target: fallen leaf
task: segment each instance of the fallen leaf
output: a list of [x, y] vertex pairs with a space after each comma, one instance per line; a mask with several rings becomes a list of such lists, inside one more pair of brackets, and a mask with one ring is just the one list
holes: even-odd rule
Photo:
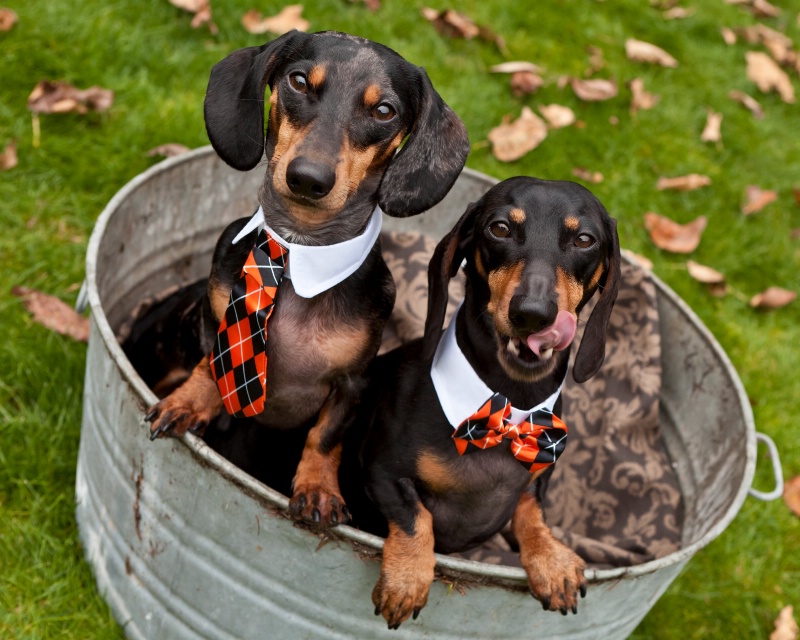
[[703, 215], [684, 225], [675, 222], [669, 218], [648, 211], [644, 216], [644, 223], [652, 241], [658, 248], [675, 253], [690, 253], [696, 249], [699, 244], [707, 224], [707, 218]]
[[352, 4], [361, 3], [365, 5], [367, 9], [374, 13], [380, 9], [380, 0], [348, 0]]
[[754, 15], [758, 17], [777, 17], [781, 15], [782, 11], [781, 9], [773, 5], [766, 0], [753, 0], [751, 7]]
[[627, 249], [623, 249], [622, 252], [625, 256], [638, 265], [643, 268], [649, 271], [653, 271], [653, 262], [646, 257], [636, 253]]
[[88, 342], [90, 318], [79, 315], [73, 308], [54, 296], [26, 287], [18, 286], [11, 289], [12, 294], [20, 298], [24, 306], [32, 315], [34, 321], [53, 331], [82, 342]]
[[547, 136], [547, 127], [544, 121], [535, 114], [529, 107], [525, 106], [517, 120], [510, 122], [505, 118], [503, 123], [489, 132], [488, 138], [492, 145], [493, 155], [502, 162], [509, 162], [520, 158], [530, 151], [536, 148]]
[[7, 144], [0, 156], [0, 171], [4, 171], [9, 170], [17, 166], [18, 162], [16, 143], [13, 141]]
[[619, 118], [616, 116], [610, 116], [609, 119], [609, 123], [614, 126], [617, 126], [619, 123]]
[[476, 37], [480, 34], [480, 29], [470, 18], [465, 15], [449, 9], [440, 11], [427, 7], [423, 7], [421, 11], [424, 18], [433, 24], [434, 27], [443, 35], [447, 37], [456, 38], [472, 39]]
[[17, 14], [13, 10], [6, 8], [0, 8], [0, 32], [7, 32], [11, 30], [18, 20]]
[[726, 27], [722, 27], [720, 31], [722, 36], [725, 43], [730, 46], [736, 44], [737, 40], [736, 33], [731, 29]]
[[310, 25], [310, 23], [302, 17], [303, 5], [286, 5], [276, 16], [264, 17], [257, 9], [251, 9], [242, 16], [241, 23], [248, 32], [254, 34], [272, 33], [277, 35], [281, 35], [295, 29], [299, 31], [307, 31]]
[[603, 173], [597, 172], [592, 172], [585, 168], [581, 167], [577, 167], [572, 169], [572, 174], [578, 178], [587, 182], [595, 184], [601, 183], [604, 179]]
[[764, 113], [760, 104], [753, 98], [747, 94], [737, 90], [734, 90], [729, 93], [729, 98], [730, 98], [740, 103], [744, 106], [758, 119], [762, 119], [764, 117]]
[[799, 517], [800, 517], [800, 476], [796, 476], [784, 483], [783, 498], [786, 504], [793, 513]]
[[695, 12], [694, 8], [674, 7], [666, 11], [662, 14], [665, 19], [670, 20], [679, 19], [683, 19], [692, 16]]
[[639, 78], [635, 78], [628, 83], [632, 94], [631, 104], [629, 110], [631, 114], [635, 114], [639, 109], [650, 110], [658, 103], [660, 96], [652, 94], [644, 89], [643, 79]]
[[193, 17], [190, 26], [195, 29], [205, 24], [213, 35], [218, 33], [218, 27], [212, 20], [210, 0], [169, 0], [170, 3], [180, 9], [193, 14]]
[[673, 68], [678, 66], [678, 61], [668, 53], [655, 45], [631, 38], [625, 41], [625, 47], [627, 58], [634, 61], [658, 64], [665, 67]]
[[600, 48], [588, 45], [587, 50], [589, 54], [589, 62], [590, 66], [585, 70], [584, 75], [588, 77], [599, 71], [606, 66], [604, 58], [603, 52]]
[[494, 65], [489, 69], [493, 73], [506, 73], [511, 74], [519, 72], [529, 72], [535, 74], [541, 73], [542, 69], [534, 63], [523, 61], [511, 61]]
[[670, 178], [666, 177], [660, 177], [655, 185], [658, 190], [673, 190], [686, 191], [695, 190], [707, 186], [711, 184], [711, 179], [707, 176], [693, 173], [688, 175]]
[[746, 53], [748, 79], [754, 82], [762, 92], [767, 93], [775, 88], [785, 103], [795, 103], [794, 89], [788, 76], [766, 53], [750, 51]]
[[708, 142], [721, 142], [721, 123], [723, 119], [723, 114], [709, 111], [707, 115], [707, 120], [703, 131], [701, 134], [701, 141]]
[[614, 97], [618, 94], [618, 88], [616, 82], [604, 79], [589, 79], [583, 80], [571, 77], [568, 81], [577, 97], [582, 100], [587, 101], [602, 101], [610, 99]]
[[792, 190], [793, 196], [797, 205], [800, 206], [800, 188], [793, 188]]
[[110, 108], [114, 99], [114, 92], [97, 86], [92, 86], [85, 90], [80, 90], [65, 82], [40, 81], [34, 88], [28, 98], [28, 108], [35, 113], [64, 113], [73, 112], [84, 114], [90, 111], [104, 111]]
[[167, 143], [151, 149], [146, 153], [148, 157], [160, 156], [167, 157], [173, 157], [190, 151], [190, 149], [184, 145], [177, 143]]
[[554, 129], [566, 127], [572, 125], [576, 119], [574, 112], [568, 107], [556, 104], [544, 105], [538, 107], [539, 111], [545, 119], [550, 128]]
[[793, 291], [778, 287], [773, 286], [768, 288], [764, 291], [755, 295], [750, 301], [750, 306], [754, 308], [763, 309], [776, 309], [787, 305], [797, 298], [797, 293]]
[[792, 606], [785, 606], [780, 612], [774, 623], [775, 627], [768, 640], [798, 640], [798, 633], [800, 633], [800, 629], [794, 619]]
[[720, 272], [710, 267], [698, 263], [691, 260], [688, 260], [686, 264], [689, 275], [700, 283], [709, 284], [721, 284], [725, 282], [725, 276]]
[[792, 40], [784, 34], [768, 27], [762, 24], [756, 24], [741, 30], [742, 35], [750, 44], [762, 44], [769, 50], [770, 54], [778, 63], [790, 66], [796, 63], [798, 59], [797, 53], [793, 49], [794, 45]]
[[791, 239], [794, 240], [800, 240], [800, 228], [795, 228], [791, 230], [790, 235]]
[[775, 191], [769, 190], [763, 190], [759, 187], [754, 185], [749, 185], [746, 189], [746, 203], [742, 210], [743, 215], [750, 215], [761, 211], [764, 207], [777, 199], [779, 194]]
[[525, 95], [529, 95], [535, 93], [544, 83], [543, 79], [535, 73], [528, 71], [519, 71], [512, 74], [510, 80], [510, 84], [512, 92], [516, 97], [521, 97]]

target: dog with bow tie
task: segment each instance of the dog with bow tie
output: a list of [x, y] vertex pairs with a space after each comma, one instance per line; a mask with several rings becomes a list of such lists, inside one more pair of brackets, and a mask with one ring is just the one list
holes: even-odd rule
[[[434, 574], [435, 552], [461, 552], [488, 540], [510, 520], [532, 593], [549, 610], [577, 612], [578, 593], [585, 595], [584, 561], [556, 539], [544, 522], [540, 502], [554, 463], [566, 446], [568, 427], [560, 419], [560, 391], [568, 372], [569, 354], [581, 309], [598, 289], [602, 293], [587, 323], [571, 375], [580, 383], [594, 375], [604, 361], [605, 335], [619, 282], [620, 260], [616, 223], [590, 191], [575, 183], [519, 177], [500, 182], [467, 209], [452, 231], [437, 246], [429, 267], [429, 300], [424, 337], [377, 358], [369, 370], [370, 381], [354, 432], [368, 429], [360, 454], [364, 488], [383, 518], [365, 508], [357, 513], [358, 524], [387, 535], [379, 580], [371, 596], [376, 609], [394, 629], [425, 606]], [[465, 259], [466, 297], [442, 335], [450, 281]]]
[[[293, 31], [262, 46], [237, 50], [212, 68], [204, 109], [206, 126], [213, 148], [226, 163], [241, 171], [255, 168], [266, 153], [266, 171], [255, 216], [230, 223], [216, 245], [208, 287], [201, 340], [204, 356], [186, 381], [147, 413], [152, 438], [199, 433], [224, 409], [234, 417], [248, 417], [271, 429], [308, 429], [305, 445], [294, 477], [290, 514], [319, 527], [345, 522], [349, 516], [337, 479], [344, 422], [362, 388], [361, 376], [378, 349], [382, 330], [394, 303], [394, 285], [377, 243], [382, 213], [399, 217], [414, 216], [440, 202], [458, 177], [470, 148], [464, 125], [434, 89], [425, 71], [380, 44], [338, 32], [304, 33]], [[271, 89], [266, 135], [264, 129], [264, 99], [267, 86]]]

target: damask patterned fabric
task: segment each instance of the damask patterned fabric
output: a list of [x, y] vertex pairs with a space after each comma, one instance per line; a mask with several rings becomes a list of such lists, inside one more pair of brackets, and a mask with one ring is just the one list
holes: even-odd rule
[[[579, 386], [569, 375], [563, 391], [563, 419], [570, 427], [570, 445], [558, 460], [546, 495], [545, 516], [555, 535], [595, 567], [634, 565], [670, 554], [680, 547], [683, 507], [678, 482], [664, 446], [659, 423], [659, 398], [661, 382], [659, 323], [655, 287], [648, 275], [638, 267], [623, 264], [621, 286], [608, 331], [605, 362], [596, 376]], [[427, 307], [427, 267], [436, 242], [418, 233], [382, 234], [383, 254], [397, 285], [397, 304], [385, 331], [382, 352], [422, 335]], [[470, 559], [499, 564], [519, 564], [514, 542], [508, 529], [478, 548], [460, 555]], [[447, 321], [463, 297], [463, 273], [451, 282]], [[591, 301], [582, 312], [573, 354], [595, 301]]]

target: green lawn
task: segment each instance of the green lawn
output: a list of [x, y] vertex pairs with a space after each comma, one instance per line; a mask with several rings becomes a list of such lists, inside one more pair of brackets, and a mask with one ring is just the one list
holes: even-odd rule
[[[729, 353], [751, 398], [758, 429], [773, 437], [781, 450], [786, 478], [800, 474], [800, 390], [800, 302], [770, 313], [752, 311], [743, 300], [773, 284], [800, 291], [800, 241], [789, 232], [800, 225], [800, 211], [791, 190], [800, 187], [800, 106], [784, 104], [776, 94], [761, 95], [745, 75], [745, 51], [759, 48], [745, 43], [725, 45], [718, 28], [752, 25], [752, 15], [721, 0], [695, 0], [696, 14], [684, 20], [666, 21], [647, 2], [630, 0], [531, 3], [479, 0], [452, 4], [505, 37], [509, 60], [530, 60], [544, 67], [548, 85], [527, 100], [511, 96], [507, 77], [488, 74], [488, 67], [505, 59], [494, 46], [481, 41], [445, 40], [418, 14], [422, 1], [385, 0], [377, 14], [343, 0], [325, 0], [305, 6], [312, 30], [338, 29], [381, 41], [427, 69], [436, 88], [465, 121], [475, 148], [467, 166], [501, 178], [522, 174], [569, 180], [574, 166], [603, 172], [605, 181], [591, 188], [619, 221], [623, 246], [653, 259], [655, 271], [694, 308]], [[78, 1], [74, 0], [11, 0], [20, 21], [10, 33], [0, 33], [0, 151], [11, 138], [19, 142], [19, 166], [0, 175], [0, 274], [0, 322], [5, 334], [0, 347], [0, 638], [110, 638], [122, 636], [100, 597], [77, 540], [73, 499], [85, 347], [35, 325], [9, 290], [12, 285], [32, 286], [73, 302], [83, 274], [87, 240], [96, 217], [117, 189], [154, 162], [145, 151], [168, 141], [196, 147], [207, 143], [201, 109], [209, 68], [231, 50], [264, 42], [265, 37], [248, 35], [238, 22], [252, 0], [213, 0], [218, 34], [189, 28], [190, 17], [163, 0]], [[800, 522], [781, 501], [767, 504], [748, 499], [736, 520], [720, 538], [696, 556], [639, 627], [634, 637], [668, 639], [766, 637], [781, 606], [800, 603]], [[522, 104], [570, 105], [586, 126], [554, 130], [540, 147], [513, 164], [496, 162], [483, 140], [505, 114], [518, 115]], [[684, 222], [703, 214], [710, 218], [704, 239], [692, 258], [725, 273], [738, 294], [714, 299], [685, 273], [683, 257], [664, 254], [651, 245], [641, 220], [647, 210]], [[102, 114], [41, 116], [41, 146], [34, 148], [26, 97], [40, 79], [66, 80], [82, 88], [97, 84], [117, 92], [113, 108]], [[555, 83], [560, 74], [580, 76], [589, 65], [588, 45], [601, 48], [608, 66], [596, 75], [620, 81], [620, 96], [604, 103], [582, 103]], [[659, 44], [681, 62], [676, 70], [627, 61], [622, 43], [628, 36]], [[656, 191], [656, 178], [693, 172], [710, 175], [713, 185], [693, 192]], [[661, 95], [660, 104], [631, 118], [625, 81], [641, 76], [648, 90]], [[779, 200], [747, 219], [739, 211], [748, 183], [779, 191]], [[799, 1], [778, 0], [783, 17], [763, 20], [800, 43]], [[724, 114], [722, 145], [700, 142], [707, 107]], [[767, 115], [760, 121], [726, 96], [734, 88], [756, 96]], [[772, 475], [760, 454], [756, 485], [767, 489]], [[278, 12], [279, 3], [263, 1], [256, 6], [267, 15]]]

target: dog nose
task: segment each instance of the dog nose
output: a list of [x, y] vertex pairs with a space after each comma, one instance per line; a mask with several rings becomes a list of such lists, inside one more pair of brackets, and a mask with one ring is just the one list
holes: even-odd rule
[[510, 299], [508, 317], [513, 329], [521, 333], [535, 333], [551, 325], [555, 322], [558, 312], [558, 306], [555, 301], [524, 295], [515, 295]]
[[329, 193], [335, 184], [335, 173], [328, 165], [312, 162], [302, 157], [296, 157], [289, 164], [286, 174], [287, 184], [293, 193], [312, 199], [321, 199]]

